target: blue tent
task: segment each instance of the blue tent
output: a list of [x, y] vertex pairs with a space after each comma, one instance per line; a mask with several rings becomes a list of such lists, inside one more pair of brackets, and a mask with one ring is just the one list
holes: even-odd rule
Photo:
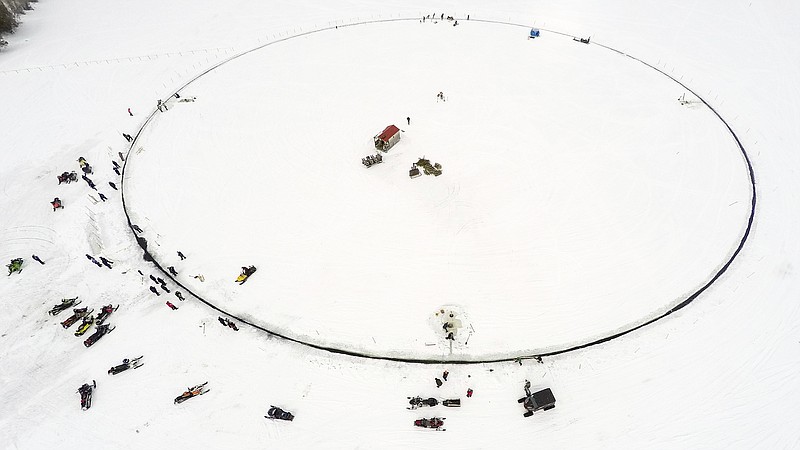
[[530, 38], [535, 38], [540, 36], [540, 30], [536, 28], [532, 28], [530, 31]]

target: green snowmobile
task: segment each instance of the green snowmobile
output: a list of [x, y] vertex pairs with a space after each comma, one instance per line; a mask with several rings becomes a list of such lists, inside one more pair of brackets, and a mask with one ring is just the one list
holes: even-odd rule
[[23, 258], [16, 258], [11, 260], [10, 264], [7, 265], [8, 271], [9, 271], [8, 276], [15, 272], [20, 273], [22, 269], [23, 262]]

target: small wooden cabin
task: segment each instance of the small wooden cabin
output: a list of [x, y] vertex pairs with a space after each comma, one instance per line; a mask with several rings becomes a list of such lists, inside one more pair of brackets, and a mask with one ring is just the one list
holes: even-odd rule
[[374, 137], [375, 148], [384, 152], [389, 150], [393, 146], [400, 140], [400, 132], [399, 128], [394, 125], [390, 125], [385, 128], [382, 132]]

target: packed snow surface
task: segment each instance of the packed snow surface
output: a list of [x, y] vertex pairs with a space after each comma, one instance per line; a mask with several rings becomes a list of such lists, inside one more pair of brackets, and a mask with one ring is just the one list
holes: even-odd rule
[[[685, 299], [714, 274], [738, 245], [750, 214], [751, 185], [744, 158], [722, 122], [707, 108], [688, 108], [676, 101], [685, 89], [649, 67], [601, 47], [576, 44], [571, 38], [552, 33], [527, 41], [519, 27], [470, 21], [421, 23], [411, 20], [330, 29], [271, 45], [230, 62], [181, 89], [183, 101], [173, 98], [140, 135], [126, 170], [126, 201], [134, 222], [159, 244], [152, 252], [164, 266], [178, 262], [174, 249], [204, 248], [177, 277], [200, 296], [278, 332], [312, 342], [371, 354], [451, 356], [437, 312], [457, 308], [463, 324], [453, 351], [459, 357], [541, 353], [587, 342], [639, 323]], [[372, 137], [395, 122], [402, 127], [402, 140], [386, 153], [384, 163], [366, 169], [360, 158], [375, 153]], [[421, 156], [443, 165], [443, 175], [409, 179], [409, 169]], [[244, 264], [261, 269], [244, 288], [230, 282]], [[203, 284], [191, 276], [204, 273]]]
[[[23, 258], [22, 272], [0, 279], [0, 448], [18, 449], [83, 448], [530, 448], [800, 448], [797, 405], [800, 401], [800, 253], [798, 200], [800, 72], [799, 5], [792, 2], [680, 1], [444, 2], [356, 1], [262, 2], [40, 0], [0, 54], [0, 261]], [[745, 161], [725, 128], [705, 106], [679, 104], [683, 90], [661, 74], [598, 44], [638, 57], [690, 86], [723, 116], [742, 141], [755, 169], [758, 204], [750, 238], [727, 272], [689, 306], [633, 333], [594, 347], [543, 359], [491, 364], [412, 364], [341, 356], [279, 339], [241, 323], [237, 332], [218, 321], [219, 313], [193, 297], [145, 260], [127, 223], [112, 162], [131, 151], [125, 180], [128, 208], [157, 260], [178, 270], [177, 280], [210, 301], [265, 327], [322, 344], [380, 354], [441, 358], [452, 356], [436, 324], [436, 310], [455, 311], [464, 321], [452, 355], [465, 358], [511, 355], [568, 345], [644, 320], [691, 294], [729, 258], [746, 225], [750, 196]], [[63, 298], [76, 296], [89, 308], [120, 305], [107, 322], [117, 328], [90, 348], [59, 324], [70, 312], [53, 317], [46, 312]], [[554, 392], [557, 408], [524, 419], [519, 400], [525, 380]], [[371, 138], [390, 123], [404, 129], [401, 140], [377, 167], [365, 168], [359, 160], [374, 151]], [[96, 191], [83, 182], [57, 185], [56, 175], [77, 170], [79, 156], [91, 163]], [[407, 396], [461, 398], [462, 407], [409, 410]], [[443, 165], [443, 175], [408, 178], [410, 164], [422, 156]], [[209, 393], [176, 406], [173, 401], [184, 389], [208, 381]], [[415, 418], [445, 416], [446, 433], [414, 428]], [[77, 388], [96, 379], [93, 408], [81, 412]], [[144, 366], [112, 376], [106, 370], [142, 354]], [[294, 413], [292, 423], [264, 419], [270, 404]], [[458, 17], [458, 25], [415, 20], [433, 12]], [[155, 105], [185, 85], [180, 94], [196, 102], [170, 102], [162, 114]], [[242, 287], [233, 283], [242, 265], [260, 268]], [[214, 65], [266, 43], [270, 45], [229, 62], [186, 85]], [[132, 149], [121, 133], [136, 134], [156, 111]], [[113, 269], [93, 265], [86, 256], [114, 260]], [[530, 25], [543, 29], [541, 38], [527, 40]], [[586, 46], [554, 31], [592, 39]], [[57, 195], [65, 207], [54, 212], [49, 203]], [[150, 276], [166, 279], [166, 292]], [[515, 27], [475, 19], [523, 24]]]

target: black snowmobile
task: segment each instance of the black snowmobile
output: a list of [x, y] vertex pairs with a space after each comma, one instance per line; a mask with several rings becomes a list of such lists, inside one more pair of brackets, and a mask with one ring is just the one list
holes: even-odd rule
[[79, 320], [92, 312], [92, 311], [88, 310], [88, 306], [83, 308], [75, 308], [72, 315], [60, 324], [66, 329], [69, 328]]
[[104, 324], [97, 327], [95, 332], [84, 341], [84, 344], [87, 348], [90, 347], [104, 336], [114, 330], [115, 328], [111, 328], [109, 324]]
[[425, 418], [415, 420], [414, 423], [415, 426], [425, 428], [434, 429], [438, 431], [444, 431], [443, 425], [446, 418], [433, 417], [429, 419]]
[[294, 415], [291, 413], [273, 405], [272, 404], [265, 418], [290, 421], [293, 421]]
[[144, 365], [140, 361], [144, 356], [140, 356], [132, 359], [125, 358], [122, 363], [122, 364], [111, 367], [108, 371], [108, 375], [115, 375], [125, 371], [129, 369], [136, 369]]
[[447, 399], [440, 401], [435, 398], [428, 398], [426, 399], [419, 396], [415, 397], [408, 397], [409, 401], [410, 407], [406, 408], [413, 410], [426, 406], [430, 407], [434, 407], [441, 403], [444, 407], [461, 407], [460, 399]]
[[187, 390], [182, 394], [174, 399], [174, 404], [179, 404], [191, 398], [199, 396], [205, 394], [211, 390], [205, 388], [208, 382], [201, 383], [202, 384], [187, 388]]
[[425, 399], [419, 396], [415, 397], [409, 397], [409, 404], [411, 405], [409, 409], [415, 409], [426, 406], [431, 407], [437, 406], [440, 402], [435, 398], [429, 398]]
[[93, 392], [96, 387], [96, 382], [94, 379], [91, 385], [87, 383], [81, 386], [78, 391], [81, 395], [81, 406], [82, 410], [87, 410], [91, 407], [92, 401], [92, 396]]
[[101, 310], [96, 319], [96, 323], [98, 326], [103, 324], [106, 319], [110, 316], [110, 314], [117, 310], [119, 306], [115, 307], [111, 304], [102, 307]]
[[77, 297], [73, 298], [67, 299], [62, 299], [60, 304], [55, 304], [48, 314], [55, 316], [68, 309], [81, 303], [81, 301], [75, 301], [79, 298]]

